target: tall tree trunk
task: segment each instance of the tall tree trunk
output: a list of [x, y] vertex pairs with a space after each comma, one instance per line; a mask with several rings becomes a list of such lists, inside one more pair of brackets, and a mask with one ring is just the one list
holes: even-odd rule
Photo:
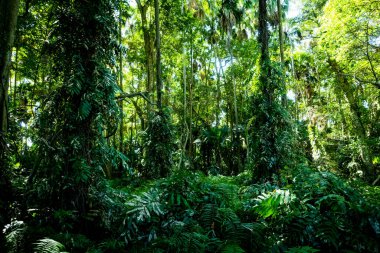
[[156, 68], [157, 96], [157, 106], [160, 111], [162, 110], [162, 75], [161, 62], [160, 39], [161, 39], [160, 35], [160, 31], [159, 8], [159, 0], [154, 0], [155, 8], [155, 20], [156, 40]]
[[6, 252], [4, 236], [2, 232], [4, 225], [10, 222], [9, 211], [9, 207], [12, 196], [12, 189], [7, 170], [8, 166], [7, 159], [7, 145], [6, 136], [8, 128], [8, 99], [9, 77], [11, 62], [11, 56], [15, 35], [19, 4], [19, 0], [8, 1], [10, 0], [0, 0], [0, 190], [0, 252]]
[[[147, 15], [148, 3], [147, 3], [143, 6], [140, 1], [141, 0], [136, 0], [137, 5], [140, 12], [141, 18], [142, 26], [144, 41], [144, 46], [146, 57], [146, 68], [147, 76], [146, 87], [146, 91], [148, 92], [147, 96], [149, 100], [150, 97], [150, 93], [152, 92], [154, 77], [154, 66], [153, 41], [151, 36], [151, 32], [147, 19]], [[147, 102], [146, 104], [147, 106], [147, 125], [149, 125], [151, 110], [151, 104]]]
[[346, 137], [345, 136], [345, 131], [347, 128], [346, 118], [344, 114], [342, 103], [342, 99], [340, 95], [337, 96], [339, 108], [339, 113], [341, 117], [342, 122], [341, 137], [342, 138]]
[[20, 47], [16, 46], [15, 64], [14, 79], [13, 96], [13, 106], [15, 109], [16, 105], [17, 91], [17, 78], [18, 66], [18, 62], [19, 48]]
[[[112, 57], [115, 49], [111, 42], [118, 37], [110, 27], [115, 27], [113, 16], [115, 12], [114, 1], [108, 0], [73, 1], [64, 1], [54, 0], [53, 4], [62, 4], [52, 13], [57, 22], [56, 29], [52, 40], [55, 46], [60, 46], [63, 50], [52, 50], [48, 52], [54, 60], [53, 64], [61, 68], [53, 73], [53, 78], [63, 80], [49, 99], [52, 102], [45, 105], [39, 118], [40, 126], [37, 132], [39, 141], [45, 139], [45, 144], [37, 142], [40, 160], [35, 174], [29, 177], [30, 187], [35, 187], [43, 180], [46, 184], [46, 191], [34, 195], [30, 193], [37, 200], [29, 206], [34, 206], [42, 200], [50, 210], [62, 209], [67, 210], [75, 210], [75, 232], [90, 234], [95, 231], [91, 227], [96, 228], [97, 224], [88, 220], [88, 211], [94, 206], [98, 206], [100, 200], [95, 197], [94, 191], [101, 191], [104, 179], [97, 168], [105, 167], [110, 158], [107, 146], [103, 145], [104, 141], [101, 129], [109, 129], [108, 119], [114, 118], [117, 105], [114, 99], [114, 93], [117, 83], [103, 81], [113, 74], [114, 61]], [[77, 92], [72, 91], [74, 84], [81, 83]], [[60, 163], [50, 157], [59, 157]], [[83, 44], [83, 39], [92, 43]], [[106, 152], [98, 152], [99, 148]], [[77, 75], [83, 77], [78, 80]], [[62, 122], [57, 122], [58, 117]], [[74, 145], [72, 140], [76, 140]]]
[[269, 34], [267, 22], [268, 18], [267, 9], [267, 4], [266, 0], [259, 0], [259, 33], [258, 38], [261, 48], [261, 54], [260, 61], [261, 69], [259, 78], [261, 83], [264, 95], [266, 96], [271, 105], [273, 101], [273, 89], [270, 84], [270, 75], [271, 71], [270, 67], [269, 46]]
[[[234, 125], [237, 126], [238, 124], [238, 117], [237, 102], [237, 98], [236, 83], [233, 71], [232, 70], [231, 80], [232, 78], [233, 90], [233, 98], [234, 116]], [[233, 67], [233, 58], [231, 44], [231, 34], [230, 30], [228, 30], [227, 43], [228, 50], [230, 58], [231, 67]], [[233, 138], [233, 134], [231, 137]], [[230, 130], [233, 131], [233, 129]], [[233, 122], [232, 120], [231, 122]]]
[[194, 51], [193, 47], [194, 47], [193, 43], [194, 43], [193, 31], [191, 28], [191, 38], [190, 59], [190, 72], [189, 95], [189, 114], [188, 118], [189, 132], [189, 147], [188, 154], [191, 162], [191, 166], [193, 165], [192, 160], [193, 162], [193, 147], [194, 149], [193, 140], [193, 129], [192, 125], [193, 117], [193, 96], [194, 76]]
[[[123, 102], [121, 99], [119, 104], [121, 112], [121, 117], [119, 133], [120, 142], [119, 145], [119, 151], [121, 152], [125, 151], [123, 149], [124, 129], [124, 117], [123, 106]], [[122, 92], [123, 92], [123, 55], [122, 48], [119, 53], [119, 86]], [[119, 7], [119, 44], [122, 45], [122, 16], [121, 14], [122, 10], [121, 9], [121, 4]]]
[[259, 180], [270, 180], [271, 176], [278, 170], [278, 156], [276, 144], [276, 128], [275, 123], [273, 120], [274, 114], [274, 93], [275, 89], [273, 80], [270, 79], [272, 74], [269, 51], [269, 33], [267, 21], [268, 20], [267, 7], [267, 0], [259, 0], [259, 20], [258, 39], [261, 49], [260, 64], [259, 87], [261, 95], [259, 110], [257, 115], [258, 121], [255, 125], [254, 134], [255, 137], [254, 144], [257, 150], [255, 152], [256, 154], [254, 160], [256, 160], [255, 165], [254, 179]]
[[282, 84], [284, 89], [284, 93], [282, 95], [282, 105], [285, 106], [287, 105], [286, 84], [285, 85], [284, 71], [284, 65], [285, 61], [284, 56], [284, 47], [283, 32], [283, 28], [282, 11], [281, 0], [277, 0], [278, 22], [279, 41], [280, 49], [280, 59], [282, 71], [281, 72], [281, 76]]
[[278, 15], [279, 23], [278, 21], [279, 31], [279, 35], [280, 53], [280, 59], [282, 64], [284, 64], [284, 50], [283, 33], [282, 17], [282, 13], [281, 0], [277, 0], [277, 7]]
[[8, 99], [9, 75], [11, 63], [11, 56], [15, 35], [17, 20], [19, 1], [17, 0], [10, 1], [8, 0], [0, 0], [0, 76], [0, 116], [0, 130], [3, 135], [7, 132], [8, 124]]
[[[221, 62], [218, 55], [217, 49], [215, 49], [215, 70], [217, 78], [217, 84], [216, 82], [217, 88], [216, 105], [215, 109], [216, 127], [219, 127], [220, 109], [220, 104], [221, 94], [220, 83], [221, 75], [220, 71], [221, 67], [220, 64], [218, 69], [218, 62], [219, 64]], [[212, 45], [212, 49], [213, 51], [213, 47]]]
[[[185, 161], [184, 163], [184, 161], [186, 152], [186, 148], [189, 136], [189, 131], [187, 121], [187, 94], [187, 76], [186, 71], [187, 73], [186, 66], [186, 49], [184, 44], [183, 49], [183, 70], [182, 68], [183, 74], [182, 72], [183, 78], [183, 122], [182, 143], [181, 155], [180, 164], [180, 168], [184, 168]], [[182, 15], [183, 13], [183, 8], [182, 6], [181, 13]]]

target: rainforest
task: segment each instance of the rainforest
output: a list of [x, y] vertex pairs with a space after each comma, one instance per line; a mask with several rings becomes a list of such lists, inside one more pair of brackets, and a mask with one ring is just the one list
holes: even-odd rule
[[0, 0], [0, 253], [7, 253], [177, 253], [249, 253], [380, 252], [380, 0]]

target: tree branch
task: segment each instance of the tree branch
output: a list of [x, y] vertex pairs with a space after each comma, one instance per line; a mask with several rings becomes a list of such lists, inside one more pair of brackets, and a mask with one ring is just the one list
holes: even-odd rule
[[151, 102], [148, 98], [147, 96], [149, 93], [145, 91], [145, 92], [126, 93], [123, 93], [116, 97], [116, 98], [118, 101], [123, 100], [127, 98], [131, 98], [135, 97], [140, 96], [150, 104], [155, 105], [157, 104]]
[[375, 79], [376, 83], [380, 83], [379, 82], [376, 71], [375, 71], [372, 60], [369, 53], [369, 25], [367, 21], [366, 34], [367, 38], [366, 45], [366, 56], [369, 62], [371, 69], [371, 71]]

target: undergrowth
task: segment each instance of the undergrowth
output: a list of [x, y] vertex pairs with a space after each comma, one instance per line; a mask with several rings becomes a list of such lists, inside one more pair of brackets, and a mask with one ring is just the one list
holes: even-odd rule
[[[180, 173], [159, 181], [148, 190], [132, 196], [126, 203], [127, 210], [123, 235], [128, 243], [127, 247], [133, 252], [283, 252], [379, 252], [380, 225], [379, 204], [375, 201], [379, 191], [375, 188], [369, 188], [359, 191], [332, 173], [318, 171], [307, 168], [300, 168], [290, 172], [293, 176], [283, 175], [279, 183], [250, 184], [243, 178], [251, 176], [245, 173], [236, 177], [214, 176], [207, 176], [197, 173]], [[293, 178], [289, 182], [286, 178]]]
[[[379, 252], [380, 242], [380, 224], [379, 188], [361, 185], [357, 182], [347, 182], [333, 174], [302, 167], [281, 175], [276, 183], [251, 184], [249, 179], [253, 177], [246, 172], [233, 177], [219, 176], [206, 176], [201, 173], [178, 172], [166, 178], [139, 184], [139, 188], [123, 186], [124, 181], [113, 181], [109, 192], [103, 196], [95, 196], [103, 199], [104, 207], [94, 214], [94, 222], [100, 222], [107, 231], [101, 238], [89, 238], [83, 235], [74, 233], [69, 228], [67, 233], [54, 235], [53, 230], [40, 232], [33, 238], [36, 252], [43, 252], [44, 245], [71, 252], [250, 252]], [[29, 227], [19, 225], [7, 230], [10, 243], [19, 235], [27, 234]], [[70, 214], [56, 211], [56, 218], [70, 226]]]

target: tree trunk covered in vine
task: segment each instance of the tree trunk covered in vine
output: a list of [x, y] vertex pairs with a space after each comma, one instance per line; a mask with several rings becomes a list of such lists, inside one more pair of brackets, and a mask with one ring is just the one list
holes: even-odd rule
[[272, 72], [269, 51], [269, 34], [268, 25], [267, 2], [266, 0], [259, 0], [259, 18], [258, 41], [260, 45], [261, 52], [260, 59], [260, 68], [259, 83], [260, 95], [257, 115], [257, 119], [255, 122], [254, 137], [255, 152], [256, 154], [254, 158], [255, 168], [254, 178], [257, 180], [266, 180], [271, 178], [271, 177], [277, 170], [278, 155], [276, 145], [276, 128], [274, 119], [275, 115], [274, 105], [275, 93], [274, 80], [272, 80]]
[[370, 180], [374, 180], [376, 175], [375, 174], [374, 167], [372, 163], [373, 155], [371, 150], [369, 147], [366, 127], [363, 121], [362, 116], [361, 110], [355, 97], [354, 92], [354, 88], [345, 74], [341, 68], [335, 60], [330, 58], [328, 62], [332, 70], [336, 75], [337, 80], [339, 84], [339, 88], [346, 98], [348, 102], [351, 113], [352, 122], [354, 127], [353, 129], [355, 134], [359, 141], [360, 153], [362, 159], [367, 168], [367, 171], [365, 171], [365, 176]]
[[261, 48], [260, 65], [261, 66], [260, 77], [261, 88], [263, 93], [266, 97], [270, 103], [272, 103], [274, 91], [270, 84], [271, 69], [270, 65], [269, 46], [269, 34], [267, 21], [268, 19], [267, 8], [267, 4], [266, 0], [259, 0], [259, 28], [258, 33], [259, 31], [258, 39]]
[[42, 106], [41, 111], [37, 119], [38, 133], [35, 143], [38, 147], [40, 162], [35, 165], [35, 170], [29, 178], [31, 189], [37, 188], [44, 181], [44, 187], [40, 192], [30, 191], [32, 202], [28, 204], [29, 209], [39, 205], [47, 206], [53, 210], [61, 209], [75, 211], [79, 231], [88, 233], [97, 225], [86, 220], [89, 210], [95, 206], [100, 205], [101, 201], [96, 194], [104, 190], [104, 170], [113, 158], [103, 133], [112, 131], [117, 122], [119, 114], [114, 92], [117, 88], [117, 81], [112, 69], [117, 64], [114, 60], [117, 56], [117, 23], [114, 17], [117, 7], [113, 0], [71, 1], [60, 1], [56, 0], [54, 4], [60, 4], [60, 8], [56, 9], [52, 15], [56, 20], [57, 25], [52, 32], [54, 42], [49, 45], [49, 54], [52, 59], [55, 78], [58, 86], [51, 95], [47, 103]]

